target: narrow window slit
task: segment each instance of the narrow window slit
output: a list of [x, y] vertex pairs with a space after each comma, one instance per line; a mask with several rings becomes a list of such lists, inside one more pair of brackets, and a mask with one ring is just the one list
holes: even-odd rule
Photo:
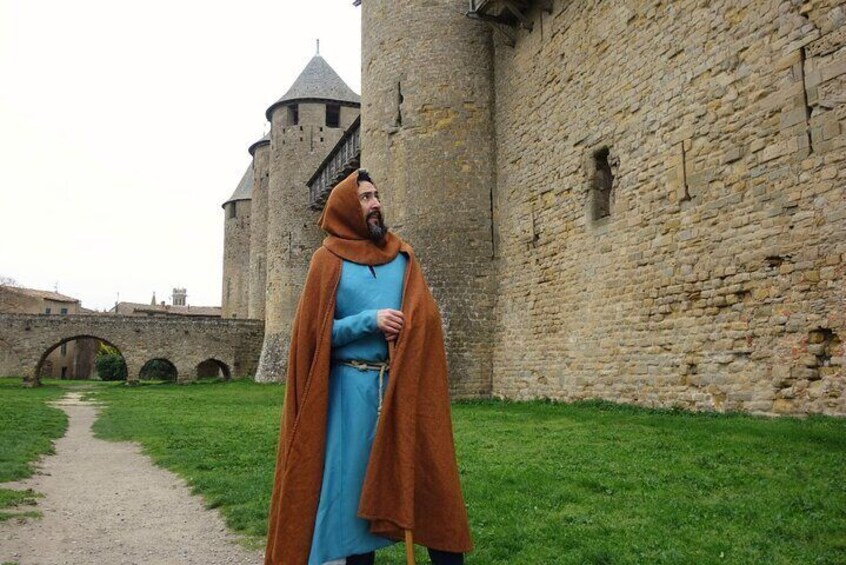
[[593, 158], [595, 168], [592, 185], [593, 197], [592, 215], [594, 220], [600, 220], [611, 215], [611, 196], [614, 178], [610, 163], [609, 162], [610, 150], [607, 146], [595, 151]]

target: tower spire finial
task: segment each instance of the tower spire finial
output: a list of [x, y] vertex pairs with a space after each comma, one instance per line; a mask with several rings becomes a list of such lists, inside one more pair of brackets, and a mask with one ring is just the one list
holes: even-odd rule
[[316, 54], [319, 55], [320, 55], [320, 42], [319, 38], [317, 39], [316, 40]]

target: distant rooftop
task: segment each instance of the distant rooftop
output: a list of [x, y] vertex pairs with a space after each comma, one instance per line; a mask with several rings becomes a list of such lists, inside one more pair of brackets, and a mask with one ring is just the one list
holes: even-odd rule
[[279, 100], [269, 107], [266, 113], [267, 118], [270, 122], [273, 110], [280, 105], [299, 100], [322, 100], [333, 101], [355, 105], [360, 105], [360, 96], [354, 92], [321, 56], [317, 53], [310, 61], [290, 88]]
[[81, 302], [78, 299], [55, 292], [49, 291], [4, 285], [3, 288], [9, 291], [27, 296], [60, 302], [75, 303]]
[[109, 312], [124, 315], [177, 316], [221, 317], [221, 308], [214, 306], [177, 306], [162, 304], [157, 305], [126, 302], [120, 302]]
[[266, 133], [261, 139], [252, 144], [248, 149], [249, 155], [254, 156], [256, 149], [260, 146], [264, 144], [270, 144], [270, 132]]
[[253, 167], [251, 163], [248, 167], [232, 196], [222, 205], [224, 206], [231, 202], [241, 200], [251, 200], [253, 185]]

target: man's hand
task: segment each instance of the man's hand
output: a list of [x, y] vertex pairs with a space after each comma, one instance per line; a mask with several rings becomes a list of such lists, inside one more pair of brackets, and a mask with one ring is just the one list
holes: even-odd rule
[[392, 341], [396, 340], [398, 333], [402, 330], [404, 322], [404, 315], [401, 311], [392, 309], [382, 309], [377, 311], [377, 325], [380, 331], [382, 331], [387, 341]]

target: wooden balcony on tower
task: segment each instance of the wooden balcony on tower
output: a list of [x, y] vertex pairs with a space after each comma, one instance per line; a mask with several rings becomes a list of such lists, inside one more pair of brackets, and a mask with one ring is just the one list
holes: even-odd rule
[[469, 0], [469, 9], [466, 15], [471, 18], [487, 22], [495, 31], [499, 32], [510, 46], [514, 46], [516, 38], [516, 30], [520, 28], [530, 31], [533, 29], [533, 23], [529, 13], [534, 6], [538, 5], [547, 12], [551, 12], [552, 6], [552, 0]]
[[309, 206], [313, 209], [318, 210], [322, 209], [330, 192], [335, 185], [351, 173], [359, 168], [361, 151], [360, 132], [360, 115], [349, 127], [312, 176], [307, 183], [309, 192]]

